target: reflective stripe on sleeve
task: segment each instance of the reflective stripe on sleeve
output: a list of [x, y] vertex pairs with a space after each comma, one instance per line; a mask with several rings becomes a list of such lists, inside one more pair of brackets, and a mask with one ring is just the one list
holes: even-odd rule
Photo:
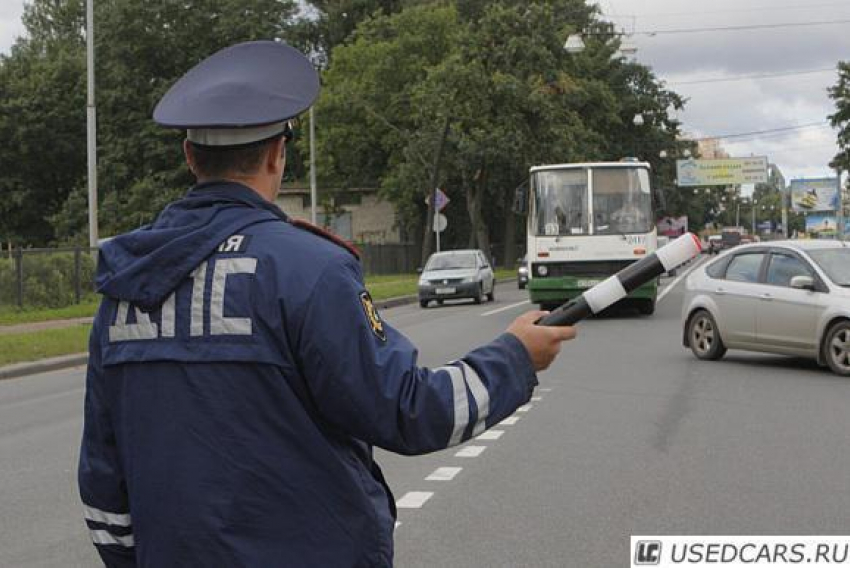
[[113, 513], [105, 511], [86, 505], [85, 507], [84, 505], [85, 517], [88, 520], [113, 526], [127, 527], [131, 525], [131, 514], [125, 514]]
[[452, 433], [448, 443], [448, 447], [456, 445], [462, 441], [462, 437], [469, 421], [469, 406], [466, 389], [466, 385], [464, 380], [462, 371], [457, 367], [449, 365], [435, 369], [435, 372], [444, 371], [449, 375], [452, 383], [452, 390], [454, 407], [453, 426]]
[[132, 534], [121, 536], [114, 535], [107, 531], [103, 530], [90, 530], [92, 541], [95, 545], [116, 545], [129, 548], [134, 546], [134, 538]]
[[486, 428], [486, 420], [489, 414], [489, 393], [476, 371], [465, 362], [461, 362], [466, 380], [477, 406], [478, 414], [476, 423], [471, 436], [476, 436], [483, 432]]

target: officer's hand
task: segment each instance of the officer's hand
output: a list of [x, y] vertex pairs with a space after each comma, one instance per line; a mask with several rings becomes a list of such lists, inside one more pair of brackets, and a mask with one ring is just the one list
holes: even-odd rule
[[548, 368], [559, 352], [562, 341], [573, 339], [576, 335], [575, 327], [568, 326], [548, 326], [534, 325], [536, 321], [550, 313], [545, 311], [531, 311], [517, 318], [508, 328], [507, 332], [513, 334], [522, 342], [530, 357], [535, 371], [540, 371]]

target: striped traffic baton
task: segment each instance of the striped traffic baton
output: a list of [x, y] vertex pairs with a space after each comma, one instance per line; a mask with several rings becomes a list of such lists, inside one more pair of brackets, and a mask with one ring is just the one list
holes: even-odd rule
[[536, 322], [538, 325], [555, 326], [567, 326], [572, 325], [593, 314], [597, 314], [626, 296], [632, 291], [655, 278], [680, 266], [698, 255], [702, 249], [699, 238], [691, 233], [686, 233], [648, 256], [630, 265], [586, 291], [581, 295], [564, 304]]

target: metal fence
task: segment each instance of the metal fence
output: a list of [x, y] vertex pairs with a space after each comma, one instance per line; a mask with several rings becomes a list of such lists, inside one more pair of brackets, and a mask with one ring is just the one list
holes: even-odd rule
[[20, 249], [3, 250], [0, 259], [0, 307], [7, 306], [56, 308], [78, 303], [94, 292], [93, 279], [97, 252], [84, 246], [72, 248]]
[[356, 248], [360, 251], [362, 268], [365, 274], [370, 275], [414, 273], [419, 265], [420, 250], [413, 244], [357, 244]]
[[[93, 283], [96, 265], [96, 250], [85, 247], [23, 249], [17, 248], [0, 250], [0, 307], [27, 307], [56, 308], [68, 306], [90, 298], [95, 291]], [[419, 263], [419, 250], [414, 244], [358, 244], [364, 273], [370, 275], [414, 273]]]

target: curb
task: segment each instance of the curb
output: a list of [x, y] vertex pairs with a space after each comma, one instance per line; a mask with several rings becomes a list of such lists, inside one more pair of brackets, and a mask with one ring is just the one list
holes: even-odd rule
[[19, 363], [7, 366], [0, 367], [0, 380], [15, 378], [84, 365], [88, 362], [88, 352], [45, 359], [37, 361]]

